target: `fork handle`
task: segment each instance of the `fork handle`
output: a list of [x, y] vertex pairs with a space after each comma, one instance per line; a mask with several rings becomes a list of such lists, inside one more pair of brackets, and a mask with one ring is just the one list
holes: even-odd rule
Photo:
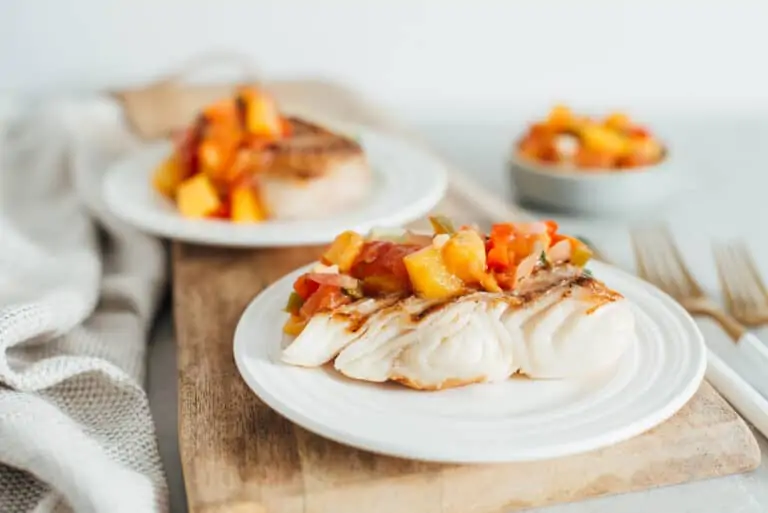
[[749, 334], [744, 325], [739, 322], [733, 317], [719, 308], [715, 307], [707, 308], [705, 313], [719, 324], [724, 331], [729, 335], [734, 342], [738, 343], [742, 338], [744, 336]]
[[729, 403], [750, 423], [765, 436], [768, 437], [768, 400], [753, 388], [739, 375], [710, 350], [708, 349], [706, 378]]
[[755, 379], [747, 379], [752, 385], [756, 389], [768, 399], [768, 374], [765, 373], [768, 368], [768, 347], [755, 335], [746, 331], [739, 339], [737, 343], [739, 350], [750, 363], [755, 370], [753, 377]]

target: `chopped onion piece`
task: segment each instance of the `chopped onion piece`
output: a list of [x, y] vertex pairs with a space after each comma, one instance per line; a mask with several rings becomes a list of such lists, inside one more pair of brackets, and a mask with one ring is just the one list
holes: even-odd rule
[[521, 280], [531, 275], [539, 261], [540, 253], [533, 252], [528, 256], [521, 261], [517, 268], [515, 276], [515, 283], [517, 283]]
[[535, 222], [521, 223], [517, 223], [513, 224], [514, 230], [519, 233], [529, 235], [543, 234], [548, 232], [548, 227], [546, 223], [537, 221]]
[[447, 243], [451, 236], [447, 234], [437, 234], [432, 240], [432, 244], [433, 244], [435, 248], [440, 249]]
[[556, 263], [567, 261], [571, 259], [572, 251], [571, 244], [569, 240], [561, 240], [550, 247], [547, 251], [547, 256], [551, 262]]
[[555, 139], [554, 144], [560, 157], [566, 160], [571, 160], [576, 154], [579, 148], [580, 143], [578, 138], [570, 134], [559, 134]]
[[339, 274], [339, 269], [337, 265], [327, 266], [319, 262], [312, 270], [313, 273], [324, 274]]

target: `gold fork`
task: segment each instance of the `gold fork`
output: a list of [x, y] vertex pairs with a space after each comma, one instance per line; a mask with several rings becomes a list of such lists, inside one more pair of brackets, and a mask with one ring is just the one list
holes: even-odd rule
[[750, 327], [758, 327], [768, 324], [768, 290], [765, 285], [746, 245], [742, 242], [736, 243], [722, 243], [714, 245], [714, 251], [718, 275], [723, 291], [726, 307], [733, 317], [743, 324]]
[[739, 342], [747, 332], [746, 327], [726, 312], [715, 302], [704, 293], [701, 287], [688, 270], [667, 228], [663, 227], [634, 229], [630, 234], [637, 265], [638, 275], [645, 280], [652, 283], [675, 299], [692, 315], [706, 316], [717, 322], [735, 342]]
[[[643, 279], [655, 285], [673, 297], [691, 314], [708, 316], [718, 322], [729, 335], [742, 347], [753, 347], [752, 338], [744, 326], [722, 310], [710, 299], [704, 293], [701, 287], [688, 270], [666, 227], [660, 227], [655, 229], [636, 229], [630, 233], [639, 276]], [[743, 416], [765, 436], [768, 436], [768, 401], [765, 397], [767, 387], [764, 379], [748, 382], [707, 347], [707, 359], [706, 378]]]

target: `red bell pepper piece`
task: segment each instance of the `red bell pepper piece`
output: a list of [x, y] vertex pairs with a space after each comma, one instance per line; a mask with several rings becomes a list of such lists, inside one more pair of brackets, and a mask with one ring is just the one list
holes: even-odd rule
[[321, 285], [315, 281], [314, 281], [309, 278], [309, 274], [305, 274], [298, 277], [293, 286], [294, 290], [305, 300], [309, 298]]

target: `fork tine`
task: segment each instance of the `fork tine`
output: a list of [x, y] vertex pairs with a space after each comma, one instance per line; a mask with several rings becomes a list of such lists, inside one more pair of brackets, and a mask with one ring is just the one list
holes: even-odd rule
[[746, 320], [750, 317], [750, 313], [754, 302], [752, 292], [753, 287], [747, 271], [745, 270], [743, 262], [738, 252], [733, 245], [726, 245], [724, 249], [729, 255], [730, 260], [729, 262], [730, 268], [727, 269], [731, 277], [732, 289], [734, 304], [734, 313], [738, 313], [742, 320]]
[[658, 282], [657, 276], [655, 274], [652, 267], [648, 265], [648, 261], [645, 255], [644, 244], [640, 243], [643, 236], [641, 232], [637, 230], [630, 231], [631, 242], [636, 262], [638, 275], [647, 281]]
[[[643, 231], [631, 230], [633, 247], [638, 258], [638, 274], [668, 293], [692, 314], [708, 316], [716, 321], [728, 334], [734, 342], [740, 341], [746, 332], [744, 326], [724, 311], [716, 307], [706, 296], [686, 266], [680, 252], [677, 248], [668, 229], [662, 227], [645, 231], [646, 235], [641, 235]], [[728, 266], [723, 253], [720, 260]], [[653, 260], [649, 259], [649, 254], [655, 254]], [[732, 298], [736, 298], [736, 292], [732, 292]]]
[[739, 255], [745, 269], [749, 276], [748, 283], [752, 285], [754, 291], [758, 299], [763, 303], [768, 303], [768, 291], [749, 249], [743, 241], [733, 246], [735, 250]]
[[732, 277], [732, 271], [728, 271], [734, 267], [730, 261], [729, 255], [725, 246], [721, 244], [716, 244], [713, 249], [715, 260], [718, 279], [722, 290], [726, 308], [738, 317], [741, 313], [741, 305], [737, 300], [736, 292]]
[[719, 244], [720, 261], [718, 271], [722, 278], [727, 306], [735, 317], [748, 324], [758, 324], [768, 317], [768, 297], [765, 293], [765, 287], [748, 250], [743, 244]]
[[633, 251], [635, 259], [637, 270], [637, 274], [642, 278], [650, 281], [650, 278], [648, 270], [645, 265], [645, 261], [641, 247], [638, 241], [638, 234], [634, 230], [630, 232], [630, 238]]
[[634, 236], [633, 241], [636, 254], [643, 253], [643, 269], [650, 281], [679, 301], [703, 296], [703, 291], [688, 269], [682, 256], [668, 228], [664, 225], [648, 226], [642, 229], [638, 228], [632, 231]]
[[671, 233], [667, 227], [662, 227], [660, 230], [661, 237], [665, 241], [668, 251], [676, 263], [679, 271], [684, 278], [684, 287], [687, 288], [686, 294], [693, 295], [702, 295], [702, 290], [700, 286], [688, 269], [682, 256], [672, 237]]
[[633, 248], [635, 255], [639, 275], [644, 279], [652, 283], [672, 296], [676, 298], [681, 297], [681, 291], [676, 285], [676, 280], [672, 279], [668, 279], [668, 273], [664, 272], [665, 266], [664, 259], [659, 257], [658, 253], [654, 254], [651, 248], [657, 248], [654, 234], [654, 230], [642, 229], [634, 229], [630, 233]]

